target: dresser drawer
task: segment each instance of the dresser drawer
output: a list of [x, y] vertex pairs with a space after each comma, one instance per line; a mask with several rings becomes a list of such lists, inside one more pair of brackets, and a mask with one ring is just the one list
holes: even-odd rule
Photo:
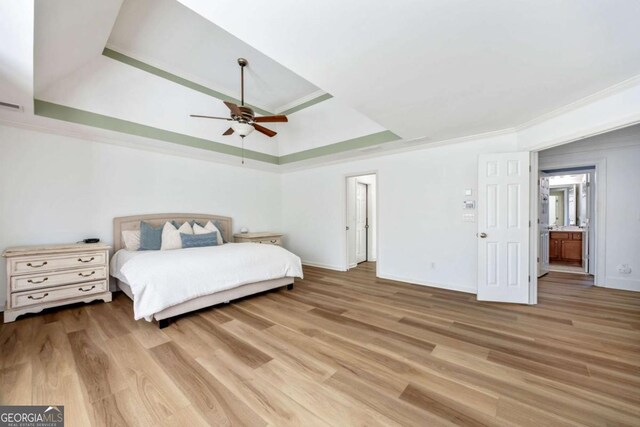
[[572, 240], [582, 240], [582, 235], [584, 235], [580, 232], [574, 232], [576, 233], [572, 233]]
[[101, 267], [86, 268], [82, 269], [59, 272], [44, 273], [32, 275], [15, 276], [11, 277], [11, 291], [13, 292], [44, 288], [96, 280], [103, 279], [107, 277], [106, 267], [100, 266]]
[[550, 234], [550, 238], [555, 239], [570, 239], [570, 237], [569, 233], [565, 232], [553, 232], [553, 230]]
[[62, 300], [85, 297], [88, 295], [96, 294], [108, 291], [108, 281], [104, 280], [72, 285], [64, 286], [36, 291], [21, 292], [11, 294], [11, 300], [12, 308], [16, 308]]
[[33, 274], [48, 271], [52, 271], [64, 269], [106, 265], [106, 254], [103, 252], [92, 253], [83, 253], [52, 256], [39, 256], [11, 259], [10, 274]]
[[281, 238], [272, 238], [270, 239], [263, 239], [255, 241], [257, 243], [266, 244], [281, 245]]

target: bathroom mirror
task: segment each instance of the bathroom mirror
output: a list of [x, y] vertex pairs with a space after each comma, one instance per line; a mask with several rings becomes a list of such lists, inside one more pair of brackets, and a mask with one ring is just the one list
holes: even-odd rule
[[571, 175], [567, 176], [554, 176], [549, 178], [549, 226], [552, 228], [572, 226], [584, 226], [587, 216], [587, 204], [586, 193], [587, 179], [586, 175]]

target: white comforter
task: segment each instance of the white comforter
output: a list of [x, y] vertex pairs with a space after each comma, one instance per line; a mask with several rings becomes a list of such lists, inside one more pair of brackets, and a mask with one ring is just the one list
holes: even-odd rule
[[160, 251], [148, 251], [132, 253], [122, 250], [115, 254], [112, 263], [112, 275], [124, 280], [131, 288], [134, 298], [134, 316], [136, 320], [143, 318], [150, 321], [153, 315], [167, 308], [195, 298], [226, 290], [250, 283], [286, 277], [303, 277], [301, 258], [278, 246], [252, 243], [230, 243], [219, 246]]

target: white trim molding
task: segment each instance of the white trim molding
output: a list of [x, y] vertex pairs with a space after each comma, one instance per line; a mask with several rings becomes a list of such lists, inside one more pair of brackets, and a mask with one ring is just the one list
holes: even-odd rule
[[378, 273], [377, 277], [379, 278], [401, 282], [415, 285], [424, 286], [448, 290], [452, 291], [456, 291], [463, 292], [471, 294], [477, 294], [477, 288], [468, 286], [461, 286], [457, 284], [445, 284], [430, 282], [421, 281], [416, 279], [406, 277], [387, 274], [382, 273]]

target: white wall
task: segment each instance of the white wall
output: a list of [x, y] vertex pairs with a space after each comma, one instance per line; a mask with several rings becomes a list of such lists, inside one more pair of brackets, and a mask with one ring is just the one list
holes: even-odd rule
[[469, 142], [314, 168], [283, 175], [283, 230], [286, 234], [285, 245], [307, 263], [340, 270], [345, 269], [346, 245], [344, 237], [345, 217], [345, 176], [376, 172], [378, 192], [378, 260], [378, 274], [382, 277], [473, 292], [477, 290], [477, 224], [462, 222], [462, 201], [469, 198], [463, 195], [466, 188], [473, 188], [475, 200], [477, 187], [477, 157], [480, 152], [498, 152], [513, 151], [516, 143], [515, 137], [511, 135], [474, 140]]
[[[165, 212], [213, 213], [233, 217], [234, 232], [244, 227], [254, 230], [281, 230], [281, 208], [280, 175], [268, 172], [179, 157], [0, 125], [0, 249], [15, 245], [74, 242], [87, 237], [97, 237], [106, 242], [112, 242], [112, 219], [117, 216]], [[4, 306], [6, 284], [4, 261], [0, 268], [0, 303]]]
[[[606, 195], [605, 206], [605, 219], [606, 241], [604, 245], [604, 260], [595, 259], [598, 266], [603, 265], [605, 272], [598, 272], [598, 276], [603, 275], [603, 284], [607, 287], [640, 291], [640, 126], [635, 126], [539, 152], [540, 169], [550, 168], [560, 163], [575, 165], [590, 165], [600, 160], [606, 167], [605, 186]], [[619, 273], [618, 266], [627, 264], [632, 270], [630, 274]], [[597, 186], [602, 184], [602, 178], [596, 170]], [[603, 213], [598, 210], [597, 215]]]

